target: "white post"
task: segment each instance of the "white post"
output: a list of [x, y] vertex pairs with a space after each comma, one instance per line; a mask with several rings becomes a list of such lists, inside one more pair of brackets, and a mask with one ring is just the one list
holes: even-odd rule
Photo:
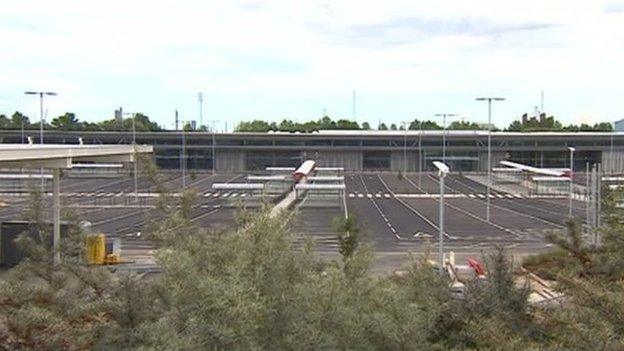
[[569, 217], [572, 218], [573, 214], [572, 208], [573, 204], [573, 171], [574, 173], [573, 166], [573, 154], [575, 149], [572, 147], [568, 147], [568, 148], [570, 152], [570, 167], [569, 188]]
[[491, 182], [491, 103], [492, 99], [488, 99], [488, 149], [487, 174], [486, 209], [486, 220], [489, 224], [490, 220], [490, 204]]
[[404, 137], [403, 156], [403, 173], [405, 174], [407, 171], [407, 157], [406, 148], [407, 130], [407, 123], [405, 122], [403, 122], [404, 128]]
[[443, 246], [444, 224], [444, 184], [445, 174], [441, 172], [440, 177], [440, 187], [439, 194], [440, 192], [439, 211], [439, 250], [438, 255], [439, 253], [440, 273], [444, 269], [443, 254]]
[[136, 142], [136, 132], [135, 119], [135, 115], [133, 112], [132, 117], [133, 139], [133, 158], [134, 188], [135, 201], [138, 203], [138, 189], [137, 168], [137, 163]]
[[185, 139], [185, 122], [183, 122], [182, 125], [183, 126], [182, 131], [182, 151], [181, 158], [180, 162], [182, 171], [182, 189], [184, 190], [186, 186], [186, 160]]
[[423, 164], [422, 155], [423, 155], [422, 150], [422, 119], [419, 124], [419, 139], [418, 143], [419, 153], [419, 177], [418, 175], [419, 188], [422, 188], [422, 180], [421, 182], [422, 174], [422, 162]]
[[53, 263], [55, 266], [60, 264], [60, 198], [60, 171], [58, 168], [54, 168], [53, 171]]

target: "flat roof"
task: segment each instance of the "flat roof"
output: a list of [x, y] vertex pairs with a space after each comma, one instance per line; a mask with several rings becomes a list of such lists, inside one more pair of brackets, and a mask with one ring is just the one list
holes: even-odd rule
[[35, 168], [72, 168], [73, 164], [81, 161], [110, 163], [111, 162], [134, 162], [134, 153], [149, 153], [153, 152], [153, 147], [146, 145], [136, 145], [136, 150], [134, 145], [77, 145], [55, 144], [0, 144], [0, 167]]

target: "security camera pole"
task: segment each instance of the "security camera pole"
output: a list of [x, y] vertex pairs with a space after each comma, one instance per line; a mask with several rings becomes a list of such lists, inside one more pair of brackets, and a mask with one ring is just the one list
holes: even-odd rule
[[444, 225], [444, 182], [445, 176], [450, 172], [449, 167], [445, 164], [438, 161], [434, 161], [433, 163], [436, 168], [438, 168], [439, 182], [440, 189], [439, 190], [439, 194], [440, 198], [439, 203], [439, 245], [438, 249], [440, 269], [440, 273], [442, 274], [444, 268], [443, 255], [443, 247]]
[[496, 97], [481, 97], [475, 99], [478, 101], [488, 101], [488, 148], [487, 155], [488, 153], [487, 172], [487, 183], [486, 206], [486, 219], [489, 224], [490, 220], [490, 203], [491, 181], [491, 120], [491, 105], [492, 101], [504, 101], [506, 98]]

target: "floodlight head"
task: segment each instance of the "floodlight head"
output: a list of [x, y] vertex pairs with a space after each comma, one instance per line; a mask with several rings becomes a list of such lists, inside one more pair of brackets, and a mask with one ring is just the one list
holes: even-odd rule
[[568, 147], [568, 149], [570, 152], [574, 152], [575, 150], [575, 148], [573, 147]]
[[450, 170], [448, 166], [442, 162], [438, 161], [433, 161], [434, 166], [438, 169], [438, 175], [442, 177], [446, 176], [449, 172], [450, 174]]

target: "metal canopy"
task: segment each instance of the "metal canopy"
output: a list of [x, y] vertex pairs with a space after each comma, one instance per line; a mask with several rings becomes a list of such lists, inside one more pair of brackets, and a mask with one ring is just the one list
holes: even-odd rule
[[[61, 168], [65, 169], [72, 168], [74, 162], [103, 162], [107, 163], [114, 162], [133, 162], [135, 150], [133, 145], [86, 145], [28, 144], [0, 144], [0, 167], [9, 168]], [[153, 147], [145, 145], [136, 145], [136, 153], [149, 153], [153, 152]]]
[[60, 169], [68, 169], [73, 167], [74, 161], [99, 162], [135, 162], [135, 153], [153, 153], [153, 147], [146, 145], [71, 145], [49, 144], [0, 144], [0, 168], [49, 168], [53, 170], [53, 218], [54, 224], [53, 237], [54, 265], [60, 264]]

